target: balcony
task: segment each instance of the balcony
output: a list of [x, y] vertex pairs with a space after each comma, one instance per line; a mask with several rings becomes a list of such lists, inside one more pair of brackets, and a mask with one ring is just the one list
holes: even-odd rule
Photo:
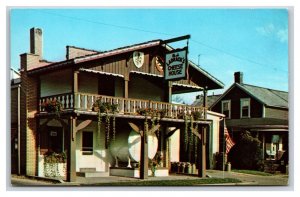
[[44, 106], [44, 103], [48, 103], [54, 101], [58, 101], [61, 103], [63, 111], [75, 111], [81, 113], [96, 114], [97, 112], [93, 111], [93, 105], [99, 98], [102, 103], [116, 104], [117, 106], [118, 115], [123, 116], [127, 115], [134, 116], [140, 116], [139, 111], [146, 109], [161, 111], [163, 110], [165, 113], [165, 117], [174, 119], [179, 119], [183, 118], [183, 115], [186, 114], [191, 115], [192, 113], [199, 112], [199, 119], [205, 119], [206, 108], [201, 107], [197, 107], [181, 104], [174, 104], [165, 102], [161, 102], [149, 100], [136, 99], [128, 98], [116, 97], [100, 95], [93, 94], [79, 93], [71, 94], [73, 93], [65, 93], [67, 94], [62, 94], [44, 97], [41, 97], [39, 101], [39, 110], [42, 114], [47, 112]]

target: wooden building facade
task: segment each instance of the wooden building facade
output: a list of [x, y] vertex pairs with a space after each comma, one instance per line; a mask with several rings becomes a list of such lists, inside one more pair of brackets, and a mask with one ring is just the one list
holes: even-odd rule
[[[161, 168], [165, 168], [169, 173], [170, 163], [169, 158], [172, 150], [169, 146], [168, 139], [175, 131], [180, 131], [184, 139], [184, 130], [188, 132], [186, 140], [180, 139], [181, 147], [192, 143], [187, 139], [198, 138], [198, 143], [193, 142], [193, 147], [197, 149], [198, 157], [185, 155], [181, 149], [180, 160], [187, 161], [192, 157], [203, 177], [206, 161], [201, 161], [205, 156], [205, 136], [211, 122], [206, 117], [206, 108], [175, 104], [171, 103], [172, 94], [202, 91], [223, 88], [223, 84], [219, 80], [189, 61], [187, 74], [188, 78], [175, 81], [164, 81], [164, 53], [174, 50], [162, 40], [156, 40], [103, 52], [85, 49], [71, 46], [67, 46], [67, 59], [59, 62], [48, 62], [42, 59], [41, 44], [42, 30], [34, 28], [31, 31], [31, 36], [36, 42], [30, 53], [21, 54], [21, 131], [23, 136], [22, 143], [26, 150], [26, 154], [22, 156], [24, 161], [22, 170], [24, 174], [38, 176], [46, 176], [47, 168], [44, 164], [53, 158], [67, 164], [60, 170], [65, 172], [67, 181], [75, 181], [77, 175], [83, 174], [87, 177], [90, 171], [99, 176], [107, 176], [124, 172], [117, 171], [122, 167], [133, 166], [139, 169], [139, 178], [147, 178], [148, 174], [148, 158], [152, 149], [162, 157]], [[129, 152], [139, 141], [140, 145], [134, 153]], [[138, 139], [130, 144], [128, 140], [131, 135]], [[191, 130], [184, 129], [187, 123], [188, 118]], [[134, 163], [132, 154], [138, 155]], [[151, 142], [150, 135], [158, 140]], [[118, 146], [124, 142], [125, 146]], [[151, 147], [156, 143], [156, 148]], [[121, 148], [128, 146], [126, 150]], [[193, 117], [196, 113], [198, 118]], [[122, 157], [127, 154], [126, 158]]]

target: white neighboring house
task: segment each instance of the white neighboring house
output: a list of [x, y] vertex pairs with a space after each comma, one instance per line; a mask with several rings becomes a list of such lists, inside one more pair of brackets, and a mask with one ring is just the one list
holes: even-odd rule
[[[207, 141], [208, 139], [207, 148], [207, 169], [215, 169], [216, 165], [216, 155], [218, 152], [222, 152], [222, 150], [220, 150], [220, 142], [219, 144], [220, 138], [220, 121], [222, 121], [225, 116], [222, 114], [210, 111], [207, 111], [207, 119], [211, 122], [210, 124], [209, 131], [207, 134]], [[180, 131], [179, 129], [175, 131], [175, 133], [169, 138], [170, 150], [170, 161], [173, 162], [180, 162], [180, 145], [179, 147], [180, 141]]]

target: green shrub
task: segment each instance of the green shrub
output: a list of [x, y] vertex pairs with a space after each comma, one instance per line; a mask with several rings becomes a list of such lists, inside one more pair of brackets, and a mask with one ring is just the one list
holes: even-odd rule
[[256, 138], [252, 137], [250, 132], [248, 131], [243, 131], [240, 135], [238, 140], [237, 141], [235, 147], [234, 145], [228, 155], [228, 159], [231, 163], [233, 168], [240, 169], [257, 170], [261, 170], [261, 168], [263, 164], [262, 155], [261, 142]]

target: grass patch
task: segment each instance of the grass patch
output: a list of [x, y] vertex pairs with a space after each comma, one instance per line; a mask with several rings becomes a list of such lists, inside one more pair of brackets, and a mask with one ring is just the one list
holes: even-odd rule
[[209, 184], [213, 184], [232, 183], [240, 183], [241, 181], [237, 179], [229, 178], [221, 179], [223, 178], [208, 178], [202, 179], [198, 178], [200, 179], [179, 180], [155, 180], [147, 181], [149, 180], [143, 181], [145, 180], [135, 181], [118, 182], [110, 183], [98, 183], [94, 185], [101, 186], [192, 186]]
[[265, 176], [273, 176], [273, 174], [259, 171], [251, 170], [241, 170], [233, 169], [232, 171], [234, 172], [248, 174], [256, 175]]

